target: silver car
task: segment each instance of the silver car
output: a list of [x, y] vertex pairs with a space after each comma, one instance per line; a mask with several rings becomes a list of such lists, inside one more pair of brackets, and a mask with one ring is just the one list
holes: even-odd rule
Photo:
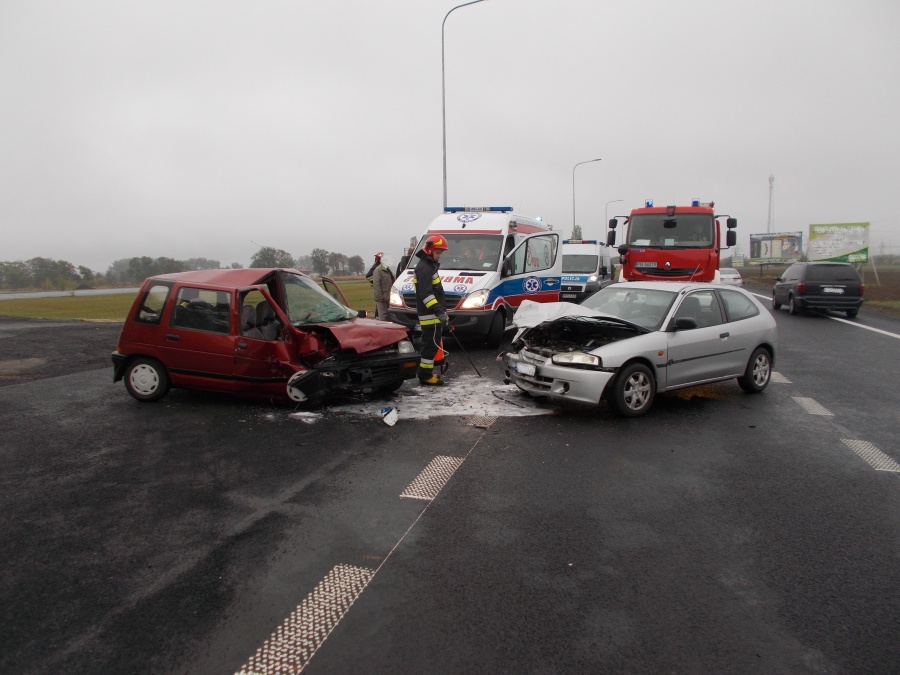
[[726, 285], [743, 286], [743, 280], [741, 274], [734, 268], [720, 268], [720, 283]]
[[514, 317], [518, 331], [509, 351], [503, 355], [506, 379], [534, 397], [597, 404], [605, 397], [615, 412], [626, 417], [637, 417], [649, 411], [656, 393], [734, 378], [745, 392], [763, 392], [770, 380], [777, 344], [777, 326], [769, 310], [744, 289], [710, 284], [670, 282], [634, 282], [613, 284], [592, 295], [581, 304], [523, 302]]

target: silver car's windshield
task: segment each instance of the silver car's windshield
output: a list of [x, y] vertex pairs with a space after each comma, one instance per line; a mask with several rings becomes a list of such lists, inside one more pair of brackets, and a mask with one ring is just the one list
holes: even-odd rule
[[293, 274], [282, 274], [286, 301], [284, 309], [293, 325], [298, 326], [306, 324], [346, 320], [354, 318], [356, 313], [338, 302], [310, 278]]
[[675, 291], [655, 290], [631, 287], [627, 284], [614, 284], [602, 289], [585, 300], [581, 305], [651, 330], [659, 329], [677, 295]]

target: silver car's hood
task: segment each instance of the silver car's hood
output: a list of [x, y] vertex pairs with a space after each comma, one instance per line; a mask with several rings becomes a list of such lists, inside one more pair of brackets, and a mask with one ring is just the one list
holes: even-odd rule
[[552, 303], [541, 303], [525, 300], [520, 305], [514, 317], [513, 325], [518, 328], [515, 338], [519, 338], [527, 329], [535, 327], [543, 323], [550, 322], [569, 317], [582, 317], [602, 319], [612, 325], [636, 329], [640, 333], [650, 332], [647, 329], [622, 319], [577, 304], [564, 302]]

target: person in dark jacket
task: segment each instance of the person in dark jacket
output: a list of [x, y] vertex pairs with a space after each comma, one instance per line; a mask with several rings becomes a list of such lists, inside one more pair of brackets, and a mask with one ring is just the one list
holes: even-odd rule
[[420, 259], [415, 268], [413, 283], [415, 288], [417, 317], [422, 330], [422, 342], [418, 375], [420, 383], [424, 385], [443, 385], [444, 381], [435, 369], [435, 359], [437, 352], [441, 347], [442, 329], [449, 324], [444, 301], [444, 293], [438, 271], [440, 256], [449, 248], [446, 241], [441, 235], [431, 235], [426, 240], [421, 250], [415, 254]]
[[374, 284], [373, 275], [375, 271], [381, 264], [381, 259], [384, 253], [380, 251], [375, 254], [375, 261], [366, 274], [366, 278], [369, 280], [370, 284]]

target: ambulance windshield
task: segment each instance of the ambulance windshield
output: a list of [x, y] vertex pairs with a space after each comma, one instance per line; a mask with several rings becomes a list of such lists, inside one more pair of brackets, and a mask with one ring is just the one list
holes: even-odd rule
[[[503, 240], [502, 235], [481, 235], [462, 233], [441, 233], [448, 243], [449, 248], [441, 257], [440, 264], [441, 270], [486, 271], [494, 271], [498, 269]], [[414, 255], [409, 259], [408, 268], [414, 268], [420, 259]], [[423, 237], [416, 250], [420, 249], [425, 237]]]

